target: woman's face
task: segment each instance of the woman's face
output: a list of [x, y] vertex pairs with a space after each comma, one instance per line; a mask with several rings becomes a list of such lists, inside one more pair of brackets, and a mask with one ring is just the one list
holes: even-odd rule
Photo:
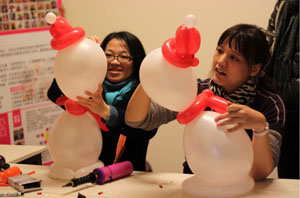
[[212, 66], [213, 73], [213, 77], [214, 82], [223, 87], [224, 90], [228, 93], [232, 93], [236, 89], [240, 87], [243, 83], [249, 79], [250, 75], [254, 76], [258, 73], [249, 71], [249, 67], [243, 55], [234, 49], [235, 44], [233, 41], [230, 49], [229, 45], [227, 40], [222, 45], [218, 46], [214, 54], [213, 59], [213, 68]]
[[105, 52], [107, 59], [108, 66], [107, 70], [106, 79], [110, 81], [111, 82], [121, 82], [127, 79], [132, 75], [133, 71], [133, 65], [132, 58], [126, 47], [124, 42], [116, 38], [113, 38], [113, 39], [109, 41], [106, 47]]

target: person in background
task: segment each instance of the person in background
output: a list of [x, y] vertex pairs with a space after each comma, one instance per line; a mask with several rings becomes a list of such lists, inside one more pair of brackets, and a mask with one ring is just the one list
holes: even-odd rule
[[286, 132], [283, 137], [281, 150], [281, 154], [278, 166], [278, 178], [300, 179], [299, 170], [299, 82], [300, 84], [299, 77], [299, 0], [278, 0], [270, 17], [267, 30], [274, 35], [271, 51], [272, 53], [270, 65], [267, 69], [266, 72], [271, 78], [284, 102], [286, 107], [286, 119], [285, 130]]
[[[225, 98], [232, 103], [228, 107], [225, 113], [215, 117], [216, 126], [230, 125], [234, 124], [234, 128], [227, 129], [229, 133], [241, 129], [245, 129], [252, 141], [254, 153], [254, 163], [251, 171], [251, 175], [256, 181], [261, 180], [268, 176], [277, 165], [279, 158], [282, 135], [284, 131], [285, 115], [285, 108], [281, 98], [277, 95], [269, 91], [265, 85], [263, 76], [265, 67], [268, 63], [269, 53], [269, 45], [266, 36], [262, 30], [256, 26], [247, 24], [238, 24], [224, 31], [218, 41], [216, 49], [213, 58], [213, 63], [211, 71], [211, 77], [205, 80], [198, 79], [198, 93], [200, 93], [205, 89], [211, 89], [215, 95]], [[177, 112], [171, 111], [159, 105], [151, 100], [144, 91], [140, 84], [132, 96], [127, 107], [125, 119], [127, 124], [133, 127], [150, 130], [175, 119]], [[186, 161], [185, 161], [183, 173], [192, 173]]]
[[[130, 98], [139, 83], [139, 71], [141, 63], [145, 56], [145, 51], [139, 39], [134, 35], [125, 31], [120, 32], [114, 32], [106, 36], [102, 42], [101, 47], [105, 53], [107, 60], [107, 73], [103, 85], [100, 84], [98, 89], [94, 94], [87, 90], [86, 93], [87, 97], [77, 97], [79, 104], [88, 108], [95, 113], [100, 115], [102, 120], [106, 125], [109, 130], [108, 132], [102, 131], [103, 143], [102, 151], [99, 158], [106, 166], [114, 163], [128, 160], [131, 161], [136, 171], [146, 171], [146, 157], [149, 141], [156, 133], [157, 129], [153, 129], [149, 131], [133, 128], [125, 124], [124, 116], [127, 105]], [[63, 94], [54, 79], [48, 91], [48, 98], [55, 103]], [[89, 39], [99, 43], [99, 39], [95, 36], [90, 36]], [[64, 105], [60, 106], [65, 109]]]

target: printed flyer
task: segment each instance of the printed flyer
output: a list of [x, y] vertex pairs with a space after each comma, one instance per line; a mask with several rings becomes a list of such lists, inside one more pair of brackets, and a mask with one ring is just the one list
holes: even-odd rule
[[49, 24], [46, 24], [45, 15], [49, 12], [59, 13], [60, 1], [52, 0], [0, 0], [0, 144], [33, 145], [46, 145], [51, 127], [57, 117], [62, 113], [62, 109], [50, 101], [47, 97], [47, 91], [54, 77], [53, 71], [53, 67], [56, 51], [51, 48], [50, 43], [52, 38], [49, 32]]

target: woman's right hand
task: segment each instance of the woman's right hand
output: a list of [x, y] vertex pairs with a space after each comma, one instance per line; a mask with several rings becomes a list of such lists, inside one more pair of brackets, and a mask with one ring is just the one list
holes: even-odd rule
[[100, 38], [95, 35], [90, 35], [92, 36], [88, 36], [88, 40], [89, 39], [97, 43], [101, 44], [100, 40], [98, 39]]
[[110, 113], [110, 107], [104, 100], [102, 96], [103, 88], [101, 83], [99, 83], [98, 86], [98, 90], [94, 93], [91, 92], [87, 90], [86, 89], [85, 93], [88, 97], [77, 96], [78, 101], [77, 102], [81, 105], [89, 109], [93, 112], [99, 115], [106, 121], [109, 119]]

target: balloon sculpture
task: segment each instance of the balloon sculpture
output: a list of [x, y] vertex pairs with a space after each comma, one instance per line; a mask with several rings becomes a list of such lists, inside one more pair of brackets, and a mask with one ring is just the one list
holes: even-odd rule
[[[224, 113], [228, 105], [228, 101], [220, 97], [214, 95], [211, 90], [206, 90], [197, 96], [197, 81], [192, 68], [188, 66], [196, 66], [200, 62], [194, 56], [200, 46], [200, 35], [196, 28], [193, 28], [195, 21], [195, 17], [189, 14], [186, 18], [186, 24], [179, 27], [176, 33], [176, 37], [168, 40], [164, 43], [162, 47], [153, 51], [146, 57], [142, 63], [140, 73], [142, 87], [145, 91], [155, 102], [168, 109], [180, 112], [177, 117], [178, 122], [182, 124], [186, 124], [184, 131], [184, 150], [187, 161], [191, 169], [195, 175], [183, 182], [182, 187], [187, 193], [207, 197], [227, 197], [239, 195], [250, 191], [254, 185], [254, 181], [249, 175], [250, 170], [253, 162], [253, 151], [249, 137], [244, 130], [232, 133], [225, 133], [226, 128], [217, 128], [214, 118], [220, 113]], [[216, 111], [203, 111], [208, 107]]]
[[171, 38], [164, 43], [162, 47], [154, 50], [147, 55], [141, 65], [140, 72], [141, 84], [146, 93], [157, 103], [171, 110], [177, 111], [181, 111], [185, 109], [193, 102], [197, 95], [197, 80], [193, 68], [189, 66], [198, 66], [199, 60], [193, 56], [199, 49], [201, 40], [200, 35], [196, 28], [193, 27], [195, 23], [195, 17], [189, 14], [186, 18], [186, 24], [181, 25], [177, 30], [176, 34], [176, 38]]
[[54, 63], [54, 73], [58, 85], [66, 97], [61, 97], [59, 102], [65, 105], [67, 111], [63, 112], [56, 120], [49, 134], [49, 140], [48, 147], [50, 155], [54, 163], [50, 166], [50, 177], [60, 179], [70, 180], [75, 177], [80, 177], [89, 173], [95, 168], [104, 166], [102, 162], [98, 160], [100, 154], [102, 149], [102, 137], [99, 125], [102, 129], [107, 130], [106, 126], [101, 121], [100, 117], [84, 107], [76, 103], [76, 96], [84, 96], [84, 91], [87, 90], [94, 92], [98, 89], [98, 84], [104, 80], [107, 68], [107, 63], [105, 55], [100, 46], [91, 40], [84, 38], [85, 32], [81, 27], [72, 28], [64, 18], [57, 16], [49, 12], [46, 16], [47, 23], [51, 24], [50, 32], [53, 37], [51, 41], [52, 49], [59, 50], [56, 55]]
[[[215, 123], [214, 118], [221, 113], [225, 112], [229, 102], [222, 98], [214, 95], [212, 91], [207, 89], [197, 96], [197, 98], [191, 106], [177, 115], [178, 122], [182, 124], [186, 124], [184, 131], [184, 152], [188, 163], [195, 176], [191, 177], [184, 181], [182, 185], [184, 190], [188, 193], [207, 197], [229, 197], [243, 194], [251, 190], [254, 186], [254, 179], [249, 175], [253, 162], [253, 151], [251, 142], [248, 136], [244, 130], [240, 130], [232, 133], [225, 133], [226, 128], [218, 128]], [[207, 106], [216, 111], [203, 111]]]

